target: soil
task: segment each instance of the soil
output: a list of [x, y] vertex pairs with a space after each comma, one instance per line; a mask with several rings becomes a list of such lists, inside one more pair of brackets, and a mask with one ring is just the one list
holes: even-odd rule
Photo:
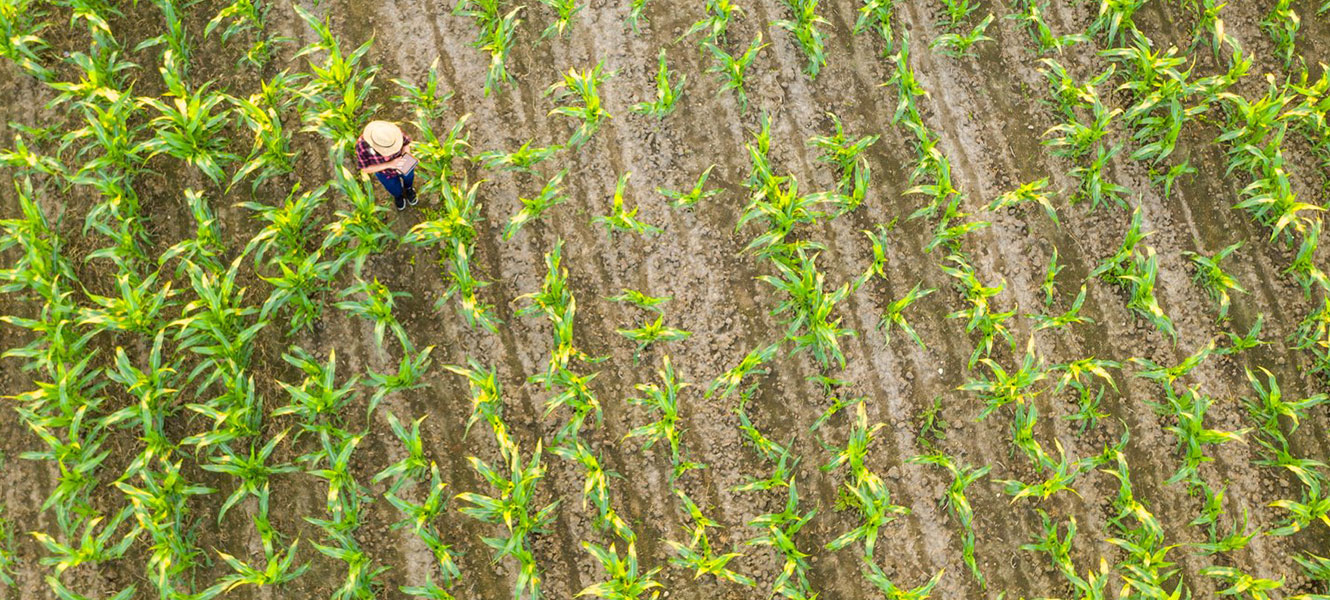
[[[851, 34], [859, 5], [852, 0], [824, 1], [827, 65], [815, 80], [803, 73], [805, 58], [789, 33], [769, 23], [790, 14], [777, 0], [747, 0], [727, 39], [735, 51], [760, 32], [769, 43], [750, 68], [746, 112], [707, 70], [713, 59], [679, 36], [701, 16], [702, 4], [649, 0], [641, 35], [623, 27], [630, 3], [589, 0], [567, 37], [535, 42], [554, 13], [542, 4], [527, 5], [509, 65], [517, 84], [487, 97], [481, 90], [489, 58], [473, 46], [475, 23], [430, 0], [300, 2], [329, 19], [345, 51], [373, 39], [365, 63], [379, 65], [374, 118], [411, 122], [390, 78], [421, 82], [433, 60], [452, 98], [436, 132], [466, 114], [473, 152], [562, 143], [573, 129], [542, 93], [566, 71], [602, 62], [614, 75], [601, 89], [610, 118], [583, 148], [563, 150], [536, 175], [499, 173], [466, 163], [463, 176], [480, 184], [484, 220], [473, 269], [504, 323], [496, 334], [466, 326], [452, 299], [432, 310], [448, 286], [435, 249], [392, 244], [366, 262], [365, 273], [406, 296], [394, 311], [417, 347], [435, 346], [426, 387], [389, 395], [367, 420], [364, 392], [345, 417], [366, 434], [353, 455], [353, 472], [374, 496], [356, 536], [375, 565], [385, 566], [380, 597], [439, 576], [425, 545], [406, 528], [372, 476], [405, 454], [387, 423], [388, 410], [405, 422], [423, 416], [424, 447], [453, 493], [489, 491], [466, 457], [495, 461], [499, 450], [483, 425], [462, 432], [472, 405], [465, 380], [441, 368], [473, 358], [499, 371], [508, 425], [524, 450], [551, 441], [567, 410], [544, 414], [549, 392], [527, 378], [543, 371], [553, 345], [547, 320], [514, 315], [520, 296], [540, 289], [546, 253], [561, 239], [577, 311], [575, 334], [583, 350], [607, 360], [588, 367], [605, 419], [585, 433], [613, 478], [613, 503], [636, 530], [642, 569], [658, 569], [665, 597], [727, 600], [766, 596], [782, 564], [773, 549], [741, 545], [760, 532], [746, 523], [785, 504], [785, 491], [735, 492], [733, 488], [766, 470], [739, 430], [734, 399], [704, 399], [706, 385], [752, 350], [784, 337], [767, 263], [745, 251], [754, 229], [735, 227], [746, 202], [747, 142], [765, 113], [772, 122], [772, 163], [808, 191], [834, 188], [835, 175], [805, 140], [830, 133], [833, 112], [851, 136], [881, 135], [867, 153], [873, 183], [862, 207], [802, 232], [825, 246], [818, 263], [833, 288], [864, 272], [872, 257], [865, 231], [891, 222], [886, 273], [849, 295], [835, 310], [856, 336], [843, 343], [848, 396], [864, 396], [869, 422], [886, 424], [871, 444], [869, 464], [909, 513], [883, 528], [873, 560], [899, 585], [913, 587], [944, 569], [935, 598], [1057, 597], [1072, 591], [1043, 554], [1019, 550], [1043, 532], [1037, 508], [1080, 527], [1071, 555], [1081, 573], [1123, 557], [1107, 540], [1118, 480], [1105, 472], [1086, 473], [1069, 492], [1042, 501], [1010, 500], [999, 480], [1032, 480], [1036, 473], [1010, 441], [1007, 411], [979, 421], [982, 400], [956, 388], [985, 371], [966, 369], [975, 339], [949, 313], [964, 307], [939, 254], [922, 251], [932, 235], [928, 219], [907, 220], [921, 200], [906, 192], [914, 159], [910, 133], [891, 123], [896, 101], [879, 37]], [[1313, 304], [1282, 270], [1293, 256], [1233, 205], [1247, 181], [1228, 173], [1215, 126], [1202, 119], [1188, 125], [1176, 151], [1199, 170], [1165, 197], [1144, 165], [1119, 155], [1109, 173], [1130, 191], [1160, 262], [1158, 293], [1179, 334], [1175, 342], [1127, 309], [1123, 292], [1092, 280], [1082, 314], [1094, 322], [1032, 334], [1045, 268], [1055, 247], [1064, 266], [1054, 309], [1067, 307], [1085, 276], [1118, 247], [1129, 220], [1122, 209], [1069, 204], [1072, 163], [1047, 153], [1040, 134], [1057, 122], [1030, 38], [999, 4], [983, 2], [975, 15], [998, 14], [976, 57], [955, 59], [928, 50], [939, 33], [940, 2], [899, 2], [896, 28], [912, 36], [911, 62], [929, 96], [919, 101], [966, 199], [964, 210], [993, 223], [962, 240], [983, 282], [1005, 285], [994, 306], [1014, 311], [1015, 352], [1000, 344], [993, 358], [1005, 367], [1018, 365], [1028, 338], [1047, 365], [1090, 357], [1123, 362], [1103, 406], [1112, 417], [1079, 434], [1072, 395], [1040, 394], [1037, 440], [1074, 458], [1094, 456], [1130, 430], [1126, 452], [1138, 498], [1159, 518], [1169, 544], [1207, 541], [1192, 521], [1203, 500], [1166, 481], [1182, 460], [1168, 422], [1150, 409], [1164, 391], [1134, 374], [1131, 357], [1174, 365], [1226, 331], [1243, 332], [1262, 314], [1267, 345], [1232, 357], [1211, 357], [1186, 378], [1215, 400], [1206, 424], [1230, 431], [1252, 426], [1241, 400], [1253, 395], [1243, 369], [1269, 368], [1289, 397], [1328, 391], [1305, 354], [1283, 344]], [[823, 372], [812, 357], [785, 344], [746, 408], [771, 440], [793, 440], [802, 510], [818, 511], [795, 541], [811, 562], [811, 586], [829, 600], [880, 597], [859, 575], [858, 545], [833, 553], [822, 546], [857, 525], [857, 514], [836, 504], [847, 472], [820, 470], [851, 431], [848, 411], [809, 431], [830, 401], [811, 377]], [[302, 131], [292, 141], [303, 152], [297, 172], [227, 191], [176, 159], [155, 157], [137, 183], [155, 253], [193, 234], [183, 189], [201, 189], [216, 212], [233, 257], [259, 228], [237, 201], [278, 203], [296, 181], [309, 190], [332, 178], [324, 139]], [[720, 526], [712, 545], [744, 552], [730, 567], [759, 581], [756, 591], [671, 567], [668, 540], [685, 540], [686, 517], [671, 490], [668, 451], [624, 436], [652, 416], [626, 401], [652, 381], [666, 353], [688, 387], [681, 397], [685, 452], [708, 466], [677, 482]], [[19, 457], [43, 445], [12, 412], [0, 421], [0, 502], [16, 533], [17, 581], [5, 598], [48, 598], [44, 550], [27, 532], [57, 530], [52, 513], [40, 509], [59, 476], [52, 464]], [[400, 354], [376, 348], [372, 324], [331, 307], [316, 328], [286, 339], [281, 322], [264, 329], [254, 346], [253, 376], [270, 409], [286, 402], [279, 381], [298, 383], [301, 375], [280, 357], [293, 344], [320, 358], [336, 351], [339, 381], [396, 367]], [[553, 527], [533, 542], [547, 598], [568, 598], [605, 577], [580, 542], [611, 543], [580, 502], [583, 476], [580, 466], [547, 453], [539, 504], [562, 498]], [[315, 550], [327, 483], [298, 472], [273, 478], [272, 526], [299, 545], [311, 571], [280, 590], [237, 588], [227, 598], [326, 598], [341, 584], [345, 566]], [[281, 70], [309, 68], [295, 52], [317, 38], [286, 4], [272, 6], [269, 33], [294, 38], [263, 72], [236, 63], [251, 32], [225, 43], [201, 34], [220, 3], [200, 2], [183, 9], [195, 46], [191, 77], [244, 97]], [[1285, 582], [1282, 592], [1328, 592], [1300, 572], [1291, 557], [1302, 550], [1325, 554], [1330, 534], [1320, 525], [1289, 537], [1256, 536], [1246, 549], [1207, 558], [1181, 546], [1170, 553], [1195, 597], [1212, 597], [1224, 587], [1199, 572], [1216, 563]], [[1275, 528], [1285, 514], [1269, 503], [1299, 494], [1295, 478], [1259, 464], [1255, 444], [1209, 446], [1201, 477], [1227, 489], [1222, 529], [1249, 515], [1251, 528]], [[186, 479], [220, 491], [191, 500], [200, 589], [229, 572], [214, 550], [262, 563], [251, 498], [217, 521], [215, 514], [236, 483], [186, 460]], [[940, 502], [951, 479], [939, 468], [908, 462], [920, 452], [918, 416], [940, 396], [948, 428], [938, 450], [992, 471], [967, 491], [974, 508], [978, 564], [989, 582], [982, 590], [961, 559], [961, 528]], [[97, 195], [36, 177], [39, 204], [58, 229], [87, 294], [114, 294], [114, 266], [88, 257], [104, 240], [81, 226]], [[461, 556], [457, 598], [508, 598], [517, 579], [513, 560], [493, 561], [481, 538], [499, 530], [450, 510], [437, 525]], [[19, 125], [67, 130], [82, 124], [68, 105], [46, 107], [57, 94], [8, 62], [0, 69], [1, 139], [13, 139]], [[1256, 62], [1237, 92], [1252, 98], [1266, 91], [1262, 74], [1289, 75], [1259, 23], [1274, 2], [1229, 2], [1223, 18]], [[643, 313], [605, 299], [627, 287], [666, 297], [666, 324], [693, 332], [688, 340], [642, 351], [614, 330], [637, 326]], [[132, 582], [148, 598], [146, 535], [120, 561], [71, 569], [62, 579], [88, 597], [104, 597]], [[1245, 245], [1224, 264], [1249, 293], [1235, 295], [1229, 322], [1217, 322], [1215, 305], [1193, 282], [1185, 251], [1211, 254], [1239, 240]], [[1193, 15], [1178, 3], [1155, 0], [1135, 20], [1157, 48], [1189, 45]], [[567, 168], [567, 201], [504, 242], [502, 225], [556, 168]], [[671, 70], [689, 77], [679, 110], [661, 121], [630, 113], [631, 104], [653, 98], [656, 54], [666, 47]], [[607, 212], [617, 177], [631, 171], [626, 196], [663, 235], [608, 235], [590, 219]], [[982, 208], [997, 195], [1044, 176], [1058, 189], [1059, 226], [1033, 206], [988, 213]], [[114, 432], [95, 501], [111, 514], [127, 502], [111, 483], [143, 446], [130, 432]], [[885, 306], [917, 284], [939, 289], [908, 312], [927, 350], [897, 332], [888, 344], [876, 326]], [[1330, 60], [1330, 20], [1300, 0], [1299, 53], [1309, 66]], [[142, 1], [109, 23], [126, 48], [163, 30], [161, 13]], [[1325, 176], [1308, 149], [1290, 141], [1289, 165], [1305, 201], [1325, 204]], [[70, 27], [68, 8], [50, 7], [47, 59], [88, 47], [84, 26]], [[1296, 456], [1330, 460], [1326, 407], [1320, 406], [1292, 439]], [[719, 194], [688, 210], [672, 208], [655, 188], [687, 189], [710, 164]], [[1085, 31], [1097, 4], [1051, 2], [1046, 14], [1055, 32]], [[133, 51], [135, 94], [162, 94], [157, 48]], [[118, 346], [143, 365], [152, 341], [126, 335], [97, 340], [94, 364], [108, 366]], [[1098, 37], [1057, 57], [1079, 79], [1104, 69]], [[0, 363], [0, 393], [17, 395], [37, 384], [13, 357]], [[394, 234], [404, 235], [439, 199], [422, 197], [421, 207], [389, 215]], [[41, 307], [28, 297], [0, 296], [0, 313], [33, 317]], [[208, 427], [183, 409], [167, 430], [180, 438]], [[271, 288], [249, 269], [242, 276], [250, 303], [261, 303]], [[318, 443], [310, 436], [279, 446], [278, 459], [293, 460]], [[250, 139], [239, 122], [229, 129], [231, 150], [244, 155]], [[1199, 76], [1218, 72], [1204, 46], [1192, 53]], [[19, 216], [17, 195], [0, 189], [0, 215]], [[5, 325], [3, 347], [26, 345], [27, 332]], [[297, 425], [285, 416], [265, 420], [266, 437]], [[332, 192], [321, 222], [347, 203]], [[110, 410], [130, 402], [122, 391], [107, 391]], [[333, 289], [352, 285], [348, 269]]]

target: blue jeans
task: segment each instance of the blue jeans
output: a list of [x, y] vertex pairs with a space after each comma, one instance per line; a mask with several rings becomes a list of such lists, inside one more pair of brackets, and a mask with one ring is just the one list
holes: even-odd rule
[[401, 176], [388, 176], [381, 172], [374, 174], [383, 186], [395, 199], [401, 197], [406, 189], [413, 189], [414, 177], [414, 171]]

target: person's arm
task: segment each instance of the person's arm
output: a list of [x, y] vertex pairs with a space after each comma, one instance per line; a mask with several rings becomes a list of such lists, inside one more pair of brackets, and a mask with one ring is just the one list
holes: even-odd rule
[[367, 166], [360, 169], [360, 173], [365, 176], [389, 169], [395, 168], [398, 163], [396, 160], [386, 162]]

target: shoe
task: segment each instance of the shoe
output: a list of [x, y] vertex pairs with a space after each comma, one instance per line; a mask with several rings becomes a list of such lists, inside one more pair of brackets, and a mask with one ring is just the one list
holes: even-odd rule
[[406, 199], [402, 196], [397, 196], [399, 197], [394, 197], [394, 203], [397, 210], [402, 211], [406, 209], [407, 203]]
[[417, 205], [417, 196], [416, 192], [413, 188], [409, 188], [405, 190], [404, 195], [406, 200], [409, 205], [413, 206]]

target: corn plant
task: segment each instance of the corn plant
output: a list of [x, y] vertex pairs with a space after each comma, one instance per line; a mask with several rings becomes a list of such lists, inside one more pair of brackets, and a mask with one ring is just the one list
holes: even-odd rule
[[[1097, 426], [1098, 420], [1108, 417], [1108, 414], [1099, 410], [1099, 405], [1107, 387], [1117, 391], [1116, 383], [1107, 369], [1114, 368], [1121, 368], [1121, 363], [1114, 361], [1088, 357], [1053, 366], [1048, 370], [1061, 373], [1053, 387], [1053, 394], [1061, 393], [1068, 386], [1078, 393], [1078, 412], [1066, 417], [1070, 421], [1081, 423], [1080, 432], [1084, 433], [1087, 428]], [[1097, 394], [1094, 390], [1098, 381]], [[1092, 379], [1084, 380], [1088, 376]]]
[[771, 361], [779, 349], [779, 344], [771, 344], [754, 349], [747, 353], [738, 365], [728, 370], [710, 384], [705, 394], [706, 399], [716, 398], [721, 399], [727, 398], [737, 390], [745, 378], [756, 375], [766, 374], [768, 371], [761, 366]]
[[555, 174], [544, 186], [539, 194], [534, 198], [518, 197], [523, 207], [511, 217], [505, 226], [502, 234], [505, 241], [512, 239], [520, 229], [528, 223], [538, 219], [549, 208], [567, 201], [567, 197], [563, 195], [562, 182], [567, 173], [567, 168]]
[[885, 342], [889, 343], [892, 326], [898, 327], [908, 335], [922, 349], [926, 350], [926, 344], [904, 317], [904, 311], [916, 301], [936, 291], [934, 288], [920, 289], [922, 283], [918, 283], [901, 298], [893, 301], [887, 306], [879, 321], [878, 328], [883, 331]]
[[199, 169], [216, 184], [224, 178], [223, 167], [236, 160], [235, 156], [225, 151], [227, 138], [221, 134], [230, 117], [230, 108], [217, 110], [228, 99], [225, 94], [209, 91], [206, 83], [190, 93], [176, 73], [164, 67], [160, 71], [169, 88], [170, 104], [157, 98], [145, 97], [139, 99], [139, 104], [154, 110], [159, 114], [150, 122], [157, 134], [142, 145], [150, 157], [160, 154], [167, 154]]
[[641, 23], [647, 20], [645, 16], [645, 11], [648, 0], [631, 0], [629, 16], [625, 19], [625, 23], [635, 36], [641, 33], [640, 28]]
[[383, 341], [385, 332], [390, 329], [405, 352], [409, 353], [412, 347], [405, 330], [393, 314], [395, 298], [411, 296], [406, 292], [396, 292], [389, 289], [376, 279], [370, 282], [360, 281], [338, 293], [343, 298], [350, 296], [364, 294], [364, 300], [347, 300], [335, 303], [334, 307], [373, 322], [374, 328], [374, 337], [377, 348], [383, 349]]
[[762, 35], [760, 31], [744, 52], [736, 57], [726, 52], [712, 42], [704, 42], [704, 46], [711, 52], [715, 60], [706, 72], [715, 73], [720, 77], [722, 85], [719, 94], [729, 90], [734, 90], [738, 100], [741, 112], [746, 112], [747, 106], [747, 96], [745, 90], [744, 83], [747, 70], [755, 60], [759, 52], [769, 44], [762, 44]]
[[663, 322], [663, 314], [658, 314], [656, 320], [631, 329], [616, 329], [616, 333], [638, 343], [634, 353], [635, 360], [641, 352], [655, 343], [660, 341], [669, 342], [682, 341], [691, 336], [691, 332], [676, 328], [665, 326]]
[[419, 120], [433, 120], [442, 118], [447, 108], [447, 104], [454, 94], [450, 91], [440, 91], [440, 85], [438, 67], [440, 58], [436, 57], [429, 67], [423, 85], [418, 86], [408, 80], [395, 78], [390, 81], [400, 88], [403, 93], [393, 97], [394, 101], [411, 107]]
[[941, 34], [930, 43], [930, 48], [938, 51], [942, 54], [953, 58], [972, 57], [977, 57], [971, 50], [977, 43], [993, 39], [985, 35], [985, 31], [994, 19], [994, 15], [990, 14], [964, 34], [950, 33]]
[[290, 396], [290, 403], [272, 410], [271, 417], [278, 417], [289, 414], [299, 417], [302, 430], [316, 433], [329, 432], [340, 422], [339, 411], [356, 399], [355, 381], [351, 380], [339, 386], [336, 382], [336, 361], [335, 350], [330, 350], [327, 362], [322, 363], [298, 346], [293, 346], [288, 353], [283, 353], [282, 360], [306, 373], [303, 381], [297, 386], [281, 381], [277, 382]]
[[294, 58], [320, 53], [325, 55], [321, 65], [312, 58], [308, 59], [311, 77], [300, 93], [308, 106], [302, 110], [302, 119], [305, 123], [304, 131], [313, 132], [331, 141], [330, 154], [333, 164], [340, 164], [360, 134], [363, 118], [359, 115], [375, 112], [378, 107], [368, 104], [369, 96], [376, 88], [374, 81], [379, 69], [377, 65], [361, 68], [360, 63], [372, 45], [373, 39], [367, 41], [348, 54], [344, 53], [338, 40], [333, 33], [328, 18], [320, 20], [303, 8], [294, 5], [295, 12], [317, 36], [319, 40], [299, 49]]
[[220, 444], [221, 454], [213, 456], [211, 463], [199, 465], [204, 470], [227, 474], [239, 480], [236, 489], [223, 503], [218, 512], [217, 522], [220, 524], [228, 510], [239, 502], [250, 496], [261, 498], [268, 493], [269, 479], [275, 475], [298, 472], [300, 468], [290, 464], [268, 465], [269, 461], [278, 444], [284, 439], [288, 431], [284, 430], [260, 446], [251, 442], [247, 452], [237, 453], [227, 444]]
[[1282, 577], [1278, 580], [1259, 578], [1253, 576], [1233, 567], [1217, 566], [1209, 566], [1201, 569], [1201, 574], [1208, 577], [1215, 578], [1230, 584], [1229, 588], [1217, 592], [1221, 595], [1232, 595], [1241, 594], [1254, 600], [1270, 600], [1274, 597], [1268, 592], [1281, 588], [1284, 582]]
[[570, 100], [568, 104], [556, 107], [548, 114], [563, 116], [577, 120], [579, 124], [565, 145], [579, 148], [594, 135], [604, 120], [611, 118], [610, 113], [604, 108], [600, 94], [600, 86], [615, 73], [603, 74], [604, 62], [602, 59], [594, 67], [580, 71], [570, 68], [561, 81], [550, 86], [544, 93], [556, 102]]
[[728, 564], [733, 560], [742, 556], [739, 552], [717, 554], [713, 548], [706, 530], [720, 527], [717, 523], [705, 516], [695, 502], [684, 492], [677, 488], [671, 488], [675, 495], [679, 498], [693, 524], [687, 527], [691, 532], [691, 539], [687, 545], [671, 540], [665, 541], [677, 555], [670, 560], [674, 565], [693, 570], [693, 578], [697, 579], [704, 575], [710, 575], [719, 579], [750, 587], [757, 585], [753, 579], [728, 568]]
[[980, 7], [969, 0], [941, 0], [943, 7], [943, 16], [946, 18], [938, 23], [949, 29], [954, 28], [967, 18], [976, 10]]
[[191, 59], [191, 42], [183, 19], [177, 9], [178, 5], [175, 0], [153, 0], [153, 4], [161, 11], [165, 24], [165, 31], [158, 35], [145, 39], [134, 47], [135, 52], [158, 46], [166, 46], [160, 56], [165, 69], [169, 70], [182, 79], [187, 78]]
[[288, 583], [302, 576], [310, 568], [308, 563], [295, 567], [299, 539], [292, 543], [284, 552], [275, 548], [271, 536], [264, 535], [263, 543], [266, 565], [261, 569], [244, 562], [231, 555], [217, 551], [220, 558], [235, 572], [223, 577], [217, 584], [223, 594], [243, 585], [266, 586], [275, 586]]
[[612, 544], [607, 548], [584, 541], [581, 546], [595, 558], [610, 579], [587, 587], [580, 591], [577, 596], [589, 595], [610, 600], [637, 600], [650, 592], [650, 598], [655, 598], [660, 593], [650, 591], [664, 586], [653, 578], [661, 570], [657, 567], [640, 574], [635, 545], [629, 542], [625, 557], [620, 557]]
[[417, 481], [427, 473], [430, 463], [424, 454], [424, 444], [420, 434], [420, 425], [428, 415], [423, 416], [412, 422], [409, 431], [392, 412], [388, 410], [387, 417], [391, 429], [406, 450], [406, 456], [375, 474], [372, 480], [375, 483], [391, 478], [392, 482], [388, 493], [397, 493], [403, 485]]
[[226, 25], [221, 34], [221, 44], [227, 44], [235, 36], [246, 31], [252, 31], [254, 40], [241, 58], [241, 63], [247, 63], [259, 70], [263, 70], [275, 56], [278, 44], [295, 42], [291, 37], [270, 35], [267, 30], [267, 18], [271, 5], [261, 0], [231, 0], [231, 3], [223, 7], [205, 26], [204, 35], [205, 39], [221, 26]]
[[1246, 293], [1235, 279], [1221, 268], [1220, 263], [1243, 245], [1240, 241], [1226, 247], [1211, 257], [1192, 252], [1184, 252], [1184, 255], [1189, 257], [1196, 269], [1192, 279], [1219, 305], [1219, 321], [1227, 319], [1230, 302], [1229, 290]]
[[13, 578], [16, 573], [19, 561], [15, 553], [14, 536], [12, 522], [4, 516], [4, 506], [0, 504], [0, 583], [12, 588], [17, 585]]
[[918, 455], [910, 458], [908, 462], [919, 464], [932, 464], [947, 470], [952, 475], [952, 481], [940, 502], [960, 524], [964, 535], [962, 542], [964, 561], [981, 588], [986, 588], [986, 581], [976, 563], [974, 553], [973, 510], [965, 493], [965, 489], [986, 475], [992, 467], [986, 465], [978, 468], [973, 468], [946, 455], [940, 454]]
[[867, 163], [862, 157], [869, 147], [876, 143], [880, 136], [875, 135], [862, 137], [857, 140], [851, 140], [846, 137], [840, 119], [834, 113], [827, 113], [833, 123], [835, 133], [830, 136], [814, 136], [808, 140], [808, 145], [821, 151], [818, 161], [830, 164], [835, 168], [838, 179], [837, 189], [843, 194], [849, 194], [855, 191], [856, 185], [860, 178], [867, 179], [869, 168]]
[[1042, 55], [1052, 51], [1061, 54], [1064, 49], [1079, 43], [1088, 42], [1090, 37], [1082, 33], [1075, 33], [1063, 35], [1055, 35], [1043, 15], [1044, 9], [1039, 0], [1026, 0], [1021, 12], [1006, 15], [1006, 19], [1014, 20], [1023, 25], [1037, 45], [1037, 53]]
[[642, 437], [646, 439], [642, 450], [646, 450], [656, 443], [663, 440], [669, 445], [672, 466], [671, 481], [675, 480], [688, 470], [706, 468], [703, 464], [690, 461], [684, 458], [681, 451], [684, 429], [679, 426], [680, 415], [678, 398], [679, 392], [691, 384], [679, 381], [669, 357], [664, 356], [662, 369], [658, 372], [662, 384], [638, 384], [634, 387], [643, 397], [628, 398], [628, 403], [647, 407], [661, 416], [657, 421], [634, 428], [624, 438]]
[[676, 81], [671, 82], [666, 60], [666, 52], [663, 47], [658, 54], [658, 69], [655, 77], [656, 87], [656, 100], [649, 102], [640, 102], [629, 107], [632, 112], [654, 117], [658, 120], [663, 119], [676, 110], [676, 104], [683, 95], [687, 79], [687, 75], [680, 75]]
[[608, 236], [612, 238], [615, 232], [625, 232], [648, 236], [660, 234], [662, 229], [639, 220], [635, 218], [640, 206], [628, 211], [624, 206], [624, 192], [631, 173], [625, 172], [617, 180], [610, 214], [593, 218], [592, 223], [602, 225], [605, 229]]
[[570, 33], [572, 21], [581, 10], [583, 6], [577, 4], [576, 0], [541, 0], [542, 3], [549, 7], [555, 12], [556, 18], [544, 30], [541, 35], [542, 40], [551, 37], [565, 37]]
[[512, 84], [512, 78], [506, 69], [508, 55], [512, 48], [516, 28], [522, 22], [517, 16], [526, 6], [518, 6], [505, 14], [501, 14], [498, 0], [462, 0], [455, 5], [453, 14], [472, 18], [476, 23], [478, 30], [478, 37], [471, 45], [490, 54], [490, 62], [484, 85], [484, 95], [488, 97], [493, 90], [502, 91], [503, 84]]
[[163, 456], [147, 467], [139, 469], [135, 477], [141, 484], [137, 486], [125, 481], [116, 482], [116, 487], [127, 496], [136, 521], [147, 534], [150, 541], [146, 570], [148, 576], [163, 597], [190, 592], [192, 586], [185, 575], [195, 566], [202, 551], [193, 544], [193, 535], [179, 533], [192, 528], [188, 505], [190, 497], [209, 494], [216, 490], [188, 482], [181, 474], [181, 461], [172, 462]]
[[1035, 321], [1034, 331], [1039, 331], [1045, 329], [1057, 329], [1066, 327], [1072, 324], [1095, 323], [1091, 317], [1084, 317], [1079, 314], [1085, 300], [1087, 288], [1083, 283], [1077, 296], [1065, 312], [1059, 315], [1053, 316], [1038, 314], [1025, 315]]
[[978, 280], [973, 268], [961, 256], [953, 255], [948, 258], [955, 266], [944, 265], [940, 268], [947, 274], [958, 280], [956, 284], [969, 307], [948, 314], [947, 318], [966, 318], [966, 332], [979, 332], [980, 339], [971, 355], [967, 366], [972, 369], [982, 355], [987, 356], [991, 355], [993, 345], [998, 337], [1005, 338], [1014, 348], [1014, 341], [1005, 322], [1015, 314], [1015, 310], [1001, 313], [994, 312], [989, 299], [1002, 292], [1005, 286], [1005, 281], [996, 286], [987, 286]]
[[699, 44], [703, 47], [710, 45], [722, 45], [726, 40], [726, 33], [731, 20], [734, 16], [744, 14], [744, 10], [729, 0], [706, 0], [705, 5], [706, 14], [704, 18], [694, 23], [676, 42], [698, 33], [704, 34]]
[[887, 600], [928, 600], [931, 596], [932, 590], [940, 580], [945, 571], [943, 568], [925, 583], [913, 589], [902, 589], [889, 579], [883, 571], [871, 560], [864, 558], [863, 563], [863, 574], [866, 580], [879, 590]]
[[814, 80], [826, 62], [824, 36], [818, 29], [818, 25], [827, 25], [828, 21], [816, 13], [819, 0], [783, 0], [794, 18], [775, 20], [773, 24], [794, 34], [796, 41], [809, 61], [805, 71]]
[[264, 180], [293, 171], [300, 152], [291, 148], [289, 134], [280, 115], [294, 100], [287, 90], [295, 88], [301, 76], [289, 74], [285, 71], [262, 83], [264, 92], [254, 94], [246, 99], [228, 97], [245, 124], [254, 133], [254, 142], [249, 154], [232, 178], [229, 187], [252, 175], [252, 191], [256, 189]]
[[24, 71], [40, 81], [47, 82], [53, 79], [55, 73], [41, 64], [42, 60], [38, 54], [50, 48], [40, 34], [49, 25], [43, 19], [47, 13], [29, 0], [17, 0], [0, 7], [0, 56], [8, 59]]
[[508, 471], [506, 476], [475, 457], [467, 458], [471, 465], [495, 490], [495, 497], [469, 492], [459, 494], [456, 498], [471, 505], [459, 509], [463, 514], [485, 523], [504, 525], [503, 537], [481, 537], [484, 543], [495, 551], [490, 561], [495, 562], [505, 557], [511, 557], [517, 561], [519, 570], [514, 592], [514, 600], [520, 600], [524, 595], [532, 600], [541, 599], [541, 577], [533, 554], [528, 545], [528, 538], [544, 531], [552, 524], [558, 500], [532, 512], [536, 487], [545, 474], [545, 469], [541, 463], [541, 444], [539, 440], [529, 461], [524, 464], [516, 443], [504, 453]]
[[795, 343], [794, 353], [808, 349], [824, 369], [834, 361], [843, 368], [846, 362], [840, 348], [839, 338], [855, 336], [855, 332], [851, 329], [840, 327], [841, 318], [832, 315], [835, 308], [849, 293], [848, 283], [830, 292], [826, 290], [825, 275], [818, 270], [815, 263], [817, 256], [808, 257], [801, 252], [789, 265], [779, 260], [774, 263], [781, 276], [764, 275], [757, 277], [787, 296], [772, 312], [773, 316], [788, 313], [785, 323], [787, 327], [786, 337]]
[[1260, 23], [1261, 27], [1266, 31], [1274, 42], [1278, 53], [1286, 66], [1291, 64], [1294, 54], [1296, 42], [1296, 36], [1301, 24], [1301, 20], [1297, 12], [1293, 9], [1291, 0], [1277, 0], [1273, 8]]
[[829, 542], [824, 547], [835, 552], [856, 542], [863, 542], [862, 556], [872, 558], [880, 529], [901, 515], [909, 514], [910, 509], [893, 503], [883, 480], [865, 465], [869, 447], [876, 432], [886, 425], [880, 423], [869, 426], [864, 402], [858, 402], [856, 406], [855, 418], [845, 448], [837, 452], [829, 462], [821, 467], [823, 471], [831, 471], [848, 465], [850, 472], [836, 504], [854, 508], [860, 515], [860, 524]]
[[1038, 180], [1018, 186], [1017, 189], [1002, 194], [989, 203], [987, 210], [996, 211], [1006, 207], [1018, 205], [1031, 202], [1039, 205], [1054, 224], [1060, 227], [1060, 222], [1056, 211], [1046, 190], [1049, 183], [1049, 178], [1045, 177]]
[[1092, 35], [1096, 35], [1104, 31], [1107, 43], [1111, 45], [1117, 44], [1120, 35], [1125, 35], [1129, 32], [1139, 33], [1132, 19], [1136, 11], [1144, 5], [1147, 0], [1100, 0], [1098, 12], [1088, 31]]
[[793, 600], [814, 600], [817, 596], [807, 578], [807, 573], [811, 566], [807, 559], [809, 555], [799, 550], [794, 539], [799, 532], [816, 514], [816, 509], [801, 513], [798, 509], [798, 496], [794, 478], [788, 480], [788, 494], [786, 504], [781, 512], [760, 515], [748, 523], [749, 527], [762, 528], [764, 532], [745, 542], [746, 545], [769, 546], [779, 553], [783, 561], [781, 572], [772, 583], [772, 592]]
[[542, 147], [532, 147], [533, 140], [529, 140], [517, 150], [512, 152], [505, 152], [501, 150], [486, 151], [476, 155], [476, 159], [482, 162], [485, 168], [504, 171], [513, 171], [535, 173], [534, 166], [550, 158], [564, 148], [558, 144]]
[[627, 302], [639, 308], [659, 313], [663, 313], [662, 305], [672, 299], [672, 297], [653, 297], [636, 290], [624, 288], [620, 294], [605, 299], [616, 302]]
[[131, 527], [117, 540], [112, 540], [122, 529], [121, 525], [133, 514], [133, 507], [126, 506], [104, 525], [105, 517], [101, 515], [82, 522], [82, 533], [76, 538], [72, 538], [67, 542], [61, 542], [46, 533], [37, 531], [30, 534], [48, 553], [38, 561], [41, 565], [53, 567], [53, 573], [57, 578], [66, 570], [85, 564], [95, 564], [112, 560], [123, 556], [141, 530], [139, 527]]

